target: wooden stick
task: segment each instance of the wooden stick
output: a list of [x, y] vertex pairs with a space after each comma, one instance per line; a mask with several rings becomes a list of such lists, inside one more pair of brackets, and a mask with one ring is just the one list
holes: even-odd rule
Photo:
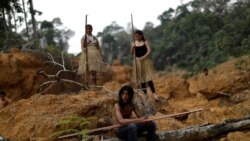
[[[138, 85], [138, 78], [137, 74], [138, 72], [137, 68], [136, 55], [136, 51], [134, 47], [134, 58], [135, 70], [136, 84], [136, 88]], [[131, 18], [132, 32], [132, 38], [135, 46], [135, 42], [134, 31], [133, 20], [133, 16], [131, 13]]]
[[[138, 122], [133, 122], [135, 123], [149, 122], [148, 121], [158, 120], [171, 117], [180, 116], [178, 115], [183, 115], [191, 113], [198, 112], [204, 110], [201, 108], [199, 109], [193, 110], [186, 112], [179, 113], [167, 115], [160, 116], [151, 118]], [[121, 127], [126, 125], [116, 124], [114, 125], [109, 126], [93, 129], [88, 131], [88, 134], [93, 133], [99, 131], [104, 131], [109, 130], [120, 127]], [[71, 137], [75, 136], [80, 135], [80, 132], [76, 133], [70, 134], [69, 135], [65, 135], [58, 137], [59, 139], [64, 138]]]
[[86, 60], [85, 64], [86, 62], [85, 66], [85, 70], [86, 68], [85, 73], [85, 86], [87, 84], [88, 70], [89, 72], [88, 65], [88, 54], [87, 39], [87, 34], [86, 30], [87, 22], [87, 16], [89, 15], [86, 15], [85, 18], [85, 35], [84, 42], [85, 54]]

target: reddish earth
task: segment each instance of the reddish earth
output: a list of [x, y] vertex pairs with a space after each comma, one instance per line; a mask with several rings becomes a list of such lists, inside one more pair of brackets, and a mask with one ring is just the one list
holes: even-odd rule
[[[56, 122], [65, 117], [75, 115], [79, 115], [85, 117], [97, 117], [97, 121], [92, 123], [92, 129], [101, 126], [100, 121], [106, 119], [110, 119], [111, 112], [113, 105], [116, 101], [116, 94], [121, 86], [130, 81], [132, 66], [123, 66], [116, 62], [111, 66], [112, 74], [112, 81], [105, 83], [103, 88], [95, 91], [88, 91], [82, 90], [78, 92], [64, 90], [69, 88], [69, 84], [63, 84], [58, 87], [54, 87], [42, 95], [38, 93], [39, 85], [48, 80], [36, 73], [38, 69], [43, 69], [52, 75], [59, 69], [44, 64], [46, 57], [32, 53], [23, 53], [13, 49], [12, 53], [4, 54], [0, 54], [0, 88], [6, 91], [7, 95], [12, 101], [12, 103], [0, 111], [0, 135], [15, 141], [45, 141], [52, 140], [50, 137], [54, 131], [54, 126]], [[185, 119], [170, 118], [157, 121], [158, 130], [173, 130], [182, 128], [193, 125], [199, 125], [209, 123], [220, 123], [226, 119], [235, 118], [239, 118], [250, 114], [250, 59], [247, 55], [240, 58], [231, 60], [209, 70], [208, 76], [201, 73], [187, 79], [182, 78], [180, 73], [176, 73], [162, 72], [157, 74], [154, 81], [157, 93], [164, 99], [161, 103], [156, 103], [157, 109], [156, 115], [170, 114], [175, 113], [182, 112], [198, 108], [204, 108], [204, 111], [191, 114]], [[247, 141], [250, 137], [250, 131], [240, 132], [235, 131], [228, 134], [220, 139], [220, 141]], [[149, 98], [153, 97], [149, 93]]]

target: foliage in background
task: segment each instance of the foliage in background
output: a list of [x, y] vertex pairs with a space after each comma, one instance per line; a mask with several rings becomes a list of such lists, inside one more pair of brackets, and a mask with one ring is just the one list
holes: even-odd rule
[[[0, 51], [7, 51], [13, 47], [17, 47], [26, 51], [29, 50], [37, 50], [40, 48], [45, 48], [45, 46], [48, 46], [56, 48], [60, 48], [64, 51], [67, 52], [69, 46], [68, 43], [69, 39], [74, 35], [73, 31], [63, 26], [63, 24], [59, 18], [55, 18], [51, 21], [37, 21], [35, 18], [43, 13], [33, 7], [33, 0], [1, 0], [0, 3]], [[21, 27], [24, 28], [23, 24], [26, 27], [19, 32], [16, 31]], [[31, 14], [29, 17], [27, 13]]]
[[109, 64], [113, 63], [111, 62], [116, 59], [121, 60], [121, 62], [126, 62], [128, 58], [127, 55], [129, 53], [130, 49], [130, 39], [128, 34], [124, 29], [124, 28], [119, 25], [115, 22], [112, 22], [111, 25], [108, 26], [104, 28], [103, 32], [99, 32], [97, 36], [102, 38], [101, 39], [102, 51], [104, 55], [104, 61], [109, 63]]
[[[238, 57], [246, 54], [250, 54], [250, 1], [242, 0], [194, 0], [186, 4], [180, 6], [175, 9], [170, 8], [157, 17], [160, 21], [160, 25], [154, 26], [151, 22], [147, 22], [144, 28], [142, 29], [147, 39], [151, 42], [152, 52], [152, 59], [157, 70], [166, 70], [171, 67], [175, 68], [184, 69], [191, 72], [187, 75], [192, 75], [206, 68], [210, 68], [231, 58]], [[130, 46], [129, 42], [132, 42], [131, 25], [128, 25], [127, 31], [118, 25], [113, 23], [111, 25], [106, 27], [100, 35], [102, 45], [104, 46], [104, 50], [111, 50], [103, 54], [106, 56], [112, 56], [112, 59], [119, 59], [124, 63], [132, 63], [132, 57], [129, 53]], [[124, 36], [120, 37], [121, 32]]]
[[[192, 75], [206, 68], [210, 68], [231, 58], [238, 57], [246, 54], [250, 55], [250, 1], [246, 0], [194, 0], [186, 4], [180, 6], [175, 9], [170, 8], [158, 16], [161, 25], [155, 26], [151, 22], [147, 22], [142, 30], [146, 38], [151, 42], [152, 50], [152, 59], [157, 70], [167, 70], [170, 68], [184, 69], [190, 71]], [[34, 19], [28, 22], [25, 29], [20, 33], [16, 32], [17, 27], [21, 25], [26, 19], [25, 14], [29, 12], [31, 16], [36, 16], [43, 13], [32, 8], [32, 0], [0, 0], [0, 12], [4, 15], [0, 19], [0, 51], [7, 50], [12, 47], [21, 47], [26, 46], [35, 49], [39, 48], [41, 39], [45, 36], [47, 43], [47, 51], [55, 52], [67, 51], [68, 47], [68, 41], [75, 33], [63, 26], [60, 18], [56, 18], [51, 21], [43, 21], [34, 23]], [[126, 29], [125, 29], [113, 21], [110, 25], [106, 26], [102, 32], [97, 34], [100, 39], [105, 63], [111, 63], [116, 59], [120, 60], [123, 64], [131, 64], [133, 58], [130, 54], [130, 42], [132, 41], [131, 28], [131, 22]], [[22, 2], [28, 2], [29, 9], [24, 10], [24, 5], [20, 6]], [[136, 30], [136, 22], [134, 26]]]

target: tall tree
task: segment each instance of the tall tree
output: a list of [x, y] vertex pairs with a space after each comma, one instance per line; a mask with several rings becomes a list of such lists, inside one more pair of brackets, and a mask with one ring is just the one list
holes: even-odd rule
[[29, 31], [27, 21], [27, 15], [26, 11], [25, 0], [22, 0], [22, 4], [24, 17], [25, 25], [26, 29], [26, 33], [28, 40], [30, 38], [29, 35]]
[[122, 59], [127, 60], [127, 58], [125, 56], [123, 59], [124, 54], [128, 53], [130, 48], [129, 41], [130, 43], [129, 39], [130, 39], [128, 34], [127, 33], [124, 29], [124, 28], [119, 25], [115, 22], [112, 22], [110, 25], [105, 27], [103, 31], [103, 32], [98, 33], [98, 37], [101, 37], [101, 43], [104, 54], [104, 60], [109, 63], [113, 63], [111, 62], [115, 59]]
[[37, 37], [37, 29], [36, 25], [35, 12], [33, 5], [33, 0], [28, 0], [30, 7], [30, 11], [32, 23], [33, 31], [33, 39], [36, 39]]
[[67, 51], [69, 46], [68, 43], [69, 39], [73, 36], [74, 36], [74, 32], [71, 30], [65, 27], [62, 27], [63, 25], [60, 18], [55, 18], [51, 21], [47, 21], [45, 20], [41, 22], [40, 27], [39, 34], [40, 38], [44, 35], [47, 41], [47, 43], [50, 47], [54, 47], [57, 48], [61, 50]]

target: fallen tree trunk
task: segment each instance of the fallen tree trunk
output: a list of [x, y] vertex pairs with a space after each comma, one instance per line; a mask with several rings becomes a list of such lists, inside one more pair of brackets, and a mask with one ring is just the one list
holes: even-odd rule
[[[227, 120], [222, 123], [218, 124], [213, 124], [196, 126], [192, 127], [184, 128], [177, 130], [171, 131], [167, 131], [160, 132], [156, 133], [158, 134], [161, 141], [197, 141], [206, 140], [212, 138], [221, 136], [233, 131], [237, 131], [246, 129], [250, 129], [250, 116], [248, 117], [247, 117], [239, 119]], [[105, 139], [102, 141], [122, 141], [117, 138], [111, 138], [109, 139]], [[147, 139], [143, 138], [138, 139], [141, 141], [145, 141]]]
[[224, 122], [219, 124], [215, 124], [199, 126], [191, 127], [173, 131], [163, 132], [158, 133], [159, 136], [161, 140], [174, 141], [184, 141], [182, 140], [189, 141], [202, 140], [218, 136], [234, 131], [246, 129], [250, 129], [250, 117], [246, 117], [246, 118], [232, 120], [228, 120]]

